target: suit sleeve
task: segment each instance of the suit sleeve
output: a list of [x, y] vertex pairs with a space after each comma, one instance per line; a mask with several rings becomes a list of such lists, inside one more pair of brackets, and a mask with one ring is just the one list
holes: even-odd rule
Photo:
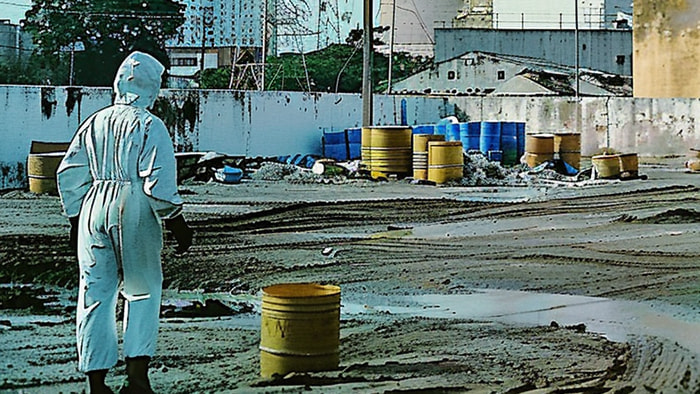
[[65, 156], [59, 164], [56, 175], [58, 189], [64, 213], [67, 217], [74, 217], [79, 215], [83, 199], [92, 185], [92, 175], [89, 168], [89, 159], [86, 147], [85, 138], [92, 119], [92, 116], [79, 128], [70, 144]]
[[144, 181], [143, 191], [149, 197], [152, 208], [161, 219], [167, 219], [178, 215], [181, 211], [183, 202], [177, 190], [177, 167], [172, 142], [165, 126], [161, 120], [154, 116], [148, 115], [143, 123], [147, 130], [143, 149], [139, 158], [139, 175]]

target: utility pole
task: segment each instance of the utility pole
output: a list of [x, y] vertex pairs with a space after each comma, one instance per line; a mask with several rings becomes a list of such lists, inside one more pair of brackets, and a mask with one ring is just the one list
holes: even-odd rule
[[577, 102], [579, 98], [580, 82], [580, 66], [579, 43], [579, 21], [578, 4], [578, 0], [574, 0], [575, 6], [575, 69], [576, 85], [576, 89], [575, 93]]
[[392, 94], [392, 78], [393, 62], [393, 58], [395, 35], [396, 8], [396, 0], [392, 0], [392, 18], [390, 40], [389, 56], [388, 69], [388, 81], [387, 94]]
[[373, 88], [372, 79], [373, 51], [373, 21], [372, 0], [364, 0], [364, 15], [363, 20], [364, 24], [363, 35], [363, 71], [362, 94], [363, 113], [362, 124], [363, 128], [372, 126], [373, 120], [373, 107], [372, 92]]

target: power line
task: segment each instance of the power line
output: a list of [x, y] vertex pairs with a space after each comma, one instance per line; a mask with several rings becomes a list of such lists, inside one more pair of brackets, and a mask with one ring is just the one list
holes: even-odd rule
[[26, 8], [28, 9], [31, 8], [31, 5], [16, 3], [4, 1], [0, 1], [0, 4], [2, 4], [14, 6]]

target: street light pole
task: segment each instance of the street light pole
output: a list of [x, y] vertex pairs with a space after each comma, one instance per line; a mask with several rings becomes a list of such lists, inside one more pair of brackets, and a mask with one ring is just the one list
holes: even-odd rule
[[371, 127], [373, 122], [372, 77], [373, 53], [373, 29], [372, 6], [372, 0], [364, 0], [364, 15], [363, 20], [364, 24], [363, 35], [363, 71], [362, 94], [363, 114], [362, 127]]

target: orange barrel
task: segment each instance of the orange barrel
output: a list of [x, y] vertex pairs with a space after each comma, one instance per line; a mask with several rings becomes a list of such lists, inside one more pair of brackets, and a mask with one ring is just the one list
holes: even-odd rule
[[637, 153], [618, 154], [619, 158], [619, 166], [620, 176], [626, 178], [633, 178], [638, 176], [638, 157]]
[[526, 137], [525, 156], [525, 160], [528, 166], [532, 168], [546, 161], [553, 160], [554, 156], [554, 134], [528, 134]]
[[283, 376], [291, 372], [300, 372], [323, 371], [337, 369], [339, 364], [339, 343], [340, 287], [332, 285], [323, 285], [315, 283], [292, 283], [269, 286], [263, 289], [260, 351], [260, 368], [262, 377]]
[[29, 191], [38, 194], [57, 194], [56, 172], [58, 167], [66, 152], [52, 152], [48, 153], [31, 153], [28, 155], [27, 168], [27, 172], [29, 184]]
[[620, 177], [620, 160], [618, 155], [598, 155], [591, 158], [591, 162], [597, 173], [597, 178], [606, 179], [616, 179]]
[[411, 172], [412, 162], [411, 141], [412, 143], [412, 131], [410, 127], [406, 126], [378, 126], [369, 128], [363, 128], [362, 148], [368, 158], [365, 163], [365, 167], [375, 176], [379, 177], [386, 176], [390, 174], [405, 175]]
[[414, 179], [426, 180], [428, 176], [428, 143], [432, 141], [445, 141], [445, 135], [433, 134], [413, 134], [413, 175]]
[[451, 180], [463, 178], [463, 165], [464, 161], [462, 147], [462, 143], [458, 141], [432, 141], [428, 143], [428, 180], [440, 184], [445, 183]]
[[580, 169], [581, 155], [581, 135], [578, 133], [556, 133], [553, 140], [554, 146], [554, 152], [559, 154], [559, 158], [576, 169]]

